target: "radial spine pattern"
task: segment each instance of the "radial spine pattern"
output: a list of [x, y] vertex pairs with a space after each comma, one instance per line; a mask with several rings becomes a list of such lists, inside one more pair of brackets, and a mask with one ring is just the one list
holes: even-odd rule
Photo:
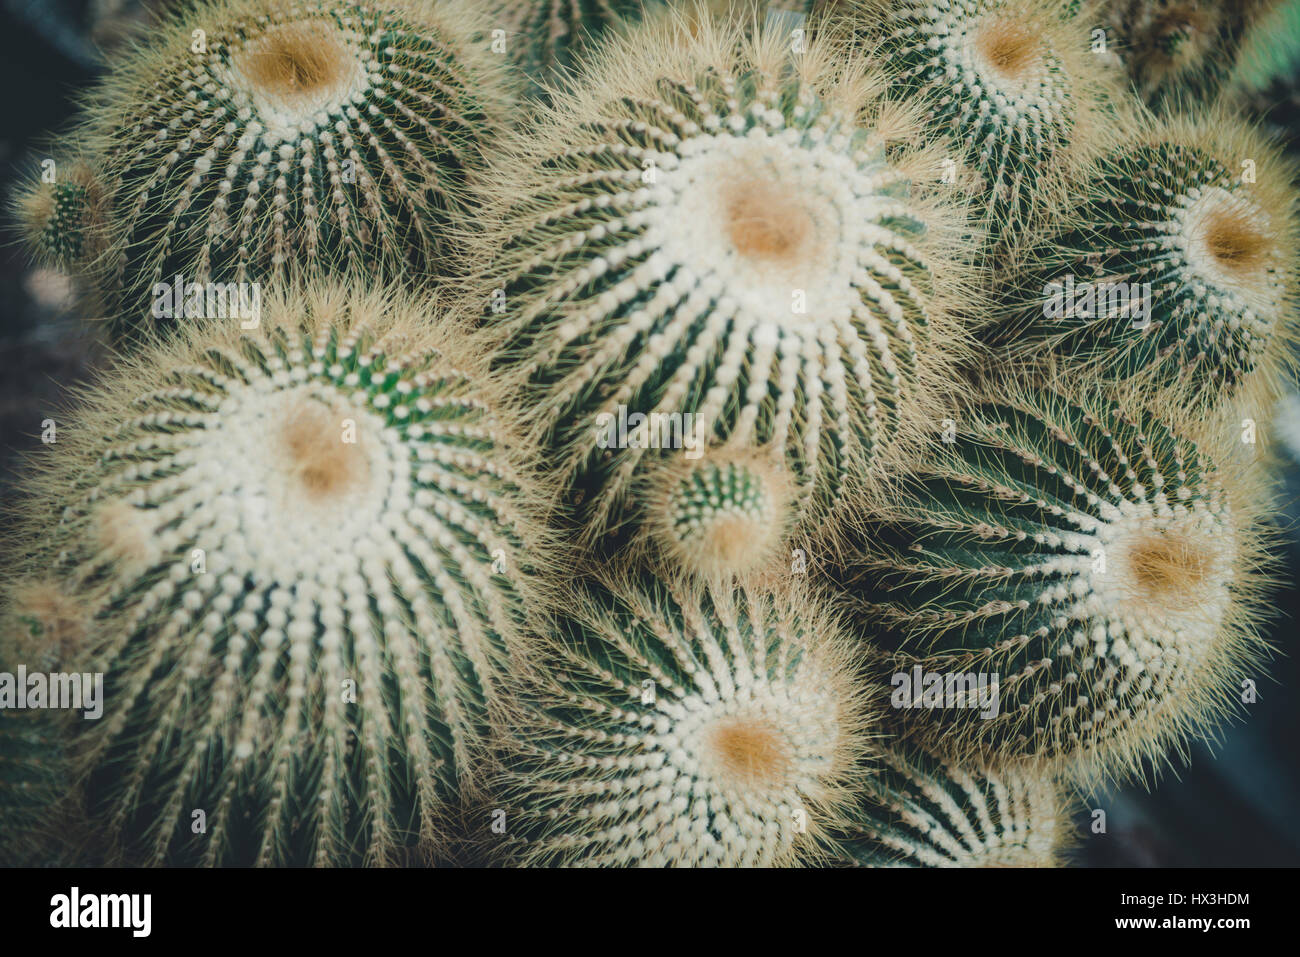
[[1027, 767], [996, 770], [972, 769], [921, 754], [888, 753], [879, 760], [879, 768], [862, 800], [856, 805], [854, 823], [842, 834], [838, 854], [841, 862], [874, 867], [1060, 867], [1065, 846], [1069, 842], [1070, 822], [1060, 787], [1048, 774]]
[[177, 15], [150, 44], [124, 57], [88, 106], [83, 132], [111, 203], [106, 222], [107, 254], [85, 265], [102, 287], [110, 317], [124, 330], [147, 321], [157, 284], [176, 282], [253, 282], [279, 279], [289, 267], [314, 267], [323, 262], [336, 269], [426, 269], [431, 261], [450, 263], [460, 247], [451, 234], [464, 228], [485, 149], [499, 133], [510, 98], [503, 58], [493, 56], [486, 27], [464, 2], [349, 3], [338, 0], [268, 4], [258, 0], [218, 0]]
[[[849, 478], [861, 475], [904, 432], [902, 407], [921, 402], [921, 380], [962, 355], [964, 339], [931, 289], [932, 274], [944, 271], [947, 291], [961, 290], [963, 272], [948, 240], [957, 232], [952, 209], [910, 193], [910, 177], [939, 172], [936, 156], [900, 145], [921, 137], [906, 111], [881, 102], [877, 79], [817, 41], [792, 61], [785, 32], [762, 33], [755, 39], [705, 20], [691, 31], [675, 21], [648, 24], [605, 49], [585, 85], [562, 98], [518, 150], [510, 169], [525, 171], [500, 183], [507, 232], [492, 239], [500, 288], [488, 318], [506, 340], [497, 363], [527, 381], [537, 427], [563, 456], [563, 473], [582, 477], [587, 532], [602, 534], [639, 467], [681, 452], [658, 436], [668, 427], [696, 429], [711, 444], [784, 449], [795, 487], [818, 506], [833, 507]], [[647, 417], [639, 440], [611, 442], [608, 423]]]
[[[898, 721], [948, 753], [977, 757], [1026, 755], [1056, 760], [1081, 777], [1128, 774], [1144, 756], [1161, 760], [1190, 733], [1203, 731], [1232, 709], [1241, 679], [1266, 648], [1255, 627], [1261, 605], [1257, 516], [1267, 496], [1223, 454], [1199, 448], [1149, 413], [1131, 413], [1111, 401], [1077, 400], [1045, 392], [1008, 404], [985, 404], [962, 419], [958, 439], [936, 462], [920, 469], [914, 495], [867, 529], [859, 557], [849, 575], [862, 625], [884, 650]], [[976, 703], [963, 697], [982, 676], [992, 694]]]
[[816, 854], [816, 837], [835, 821], [863, 754], [861, 699], [835, 629], [800, 602], [750, 590], [678, 592], [651, 578], [644, 588], [593, 589], [580, 615], [564, 622], [550, 673], [537, 678], [509, 762], [514, 797], [509, 803], [524, 817], [529, 861], [562, 864], [644, 866], [756, 866], [790, 864]]
[[[129, 860], [240, 864], [377, 863], [438, 844], [441, 805], [482, 778], [488, 724], [522, 611], [525, 560], [535, 560], [523, 483], [488, 395], [459, 360], [442, 354], [428, 324], [437, 303], [328, 286], [294, 290], [272, 300], [257, 332], [215, 326], [142, 356], [87, 400], [39, 479], [51, 499], [68, 503], [46, 523], [35, 503], [26, 568], [84, 609], [83, 645], [65, 657], [76, 671], [104, 672], [107, 706], [102, 720], [77, 722], [71, 747], [90, 778], [86, 793]], [[202, 811], [205, 830], [193, 829], [195, 811]], [[22, 616], [40, 627], [44, 614]]]

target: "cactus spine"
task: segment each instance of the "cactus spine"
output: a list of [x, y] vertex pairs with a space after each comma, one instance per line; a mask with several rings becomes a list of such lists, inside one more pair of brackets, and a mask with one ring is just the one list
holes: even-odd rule
[[1023, 351], [1047, 350], [1075, 366], [1109, 379], [1146, 378], [1158, 386], [1179, 385], [1205, 403], [1236, 389], [1260, 366], [1259, 382], [1269, 382], [1287, 362], [1294, 331], [1297, 225], [1291, 170], [1275, 149], [1239, 120], [1214, 112], [1193, 118], [1176, 114], [1161, 120], [1139, 113], [1116, 125], [1113, 145], [1088, 173], [1072, 185], [1070, 196], [1052, 219], [1062, 225], [1028, 250], [1023, 263], [1015, 347]]
[[[463, 3], [408, 2], [372, 5], [325, 0], [271, 6], [260, 0], [215, 0], [178, 15], [161, 28], [155, 41], [117, 62], [89, 106], [81, 132], [109, 202], [104, 227], [105, 254], [79, 263], [96, 282], [118, 332], [146, 325], [159, 283], [279, 281], [290, 268], [325, 265], [342, 270], [447, 269], [458, 255], [454, 232], [464, 229], [484, 149], [502, 127], [510, 90], [480, 21]], [[52, 223], [43, 245], [74, 248], [76, 239]]]
[[[677, 452], [661, 448], [661, 429], [690, 414], [711, 445], [784, 449], [793, 484], [814, 511], [833, 508], [845, 487], [907, 434], [908, 410], [928, 393], [922, 384], [963, 354], [965, 339], [931, 280], [942, 271], [949, 293], [963, 288], [955, 212], [942, 201], [913, 195], [910, 179], [939, 172], [936, 154], [900, 145], [920, 135], [907, 111], [879, 99], [874, 78], [818, 40], [793, 60], [784, 31], [747, 37], [736, 27], [665, 19], [606, 46], [581, 87], [561, 98], [526, 139], [516, 143], [498, 188], [506, 231], [490, 238], [501, 283], [489, 320], [503, 339], [496, 363], [521, 382], [535, 410], [533, 423], [562, 459], [561, 474], [584, 494], [580, 523], [592, 539], [607, 532], [636, 477]], [[610, 444], [608, 424], [625, 415], [646, 416], [646, 441]]]
[[591, 586], [578, 613], [562, 622], [545, 666], [526, 697], [530, 706], [511, 742], [509, 804], [521, 808], [531, 840], [523, 854], [532, 863], [601, 865], [754, 866], [787, 864], [817, 856], [817, 837], [837, 822], [865, 750], [861, 701], [842, 639], [831, 622], [794, 596], [745, 589], [679, 590], [649, 576], [639, 585]]
[[[1262, 588], [1257, 520], [1267, 498], [1254, 478], [1207, 438], [1199, 446], [1172, 430], [1159, 416], [1116, 401], [1041, 392], [980, 406], [962, 419], [958, 440], [919, 472], [913, 493], [890, 514], [870, 523], [861, 554], [848, 573], [861, 622], [884, 653], [900, 720], [911, 733], [950, 754], [980, 759], [1026, 755], [1053, 760], [1082, 779], [1128, 775], [1144, 757], [1161, 761], [1166, 752], [1231, 709], [1239, 680], [1267, 648], [1255, 630]], [[991, 714], [943, 698], [953, 688], [933, 684], [969, 672], [997, 679], [998, 703]], [[919, 667], [926, 686], [907, 691], [896, 676], [914, 675]]]
[[[441, 311], [436, 302], [328, 285], [293, 289], [270, 299], [258, 331], [213, 323], [172, 345], [142, 352], [89, 397], [36, 482], [46, 496], [33, 502], [25, 563], [86, 612], [85, 644], [71, 657], [76, 671], [103, 671], [109, 707], [102, 719], [77, 728], [69, 747], [90, 777], [87, 793], [128, 860], [249, 864], [381, 862], [438, 845], [441, 806], [482, 779], [488, 727], [522, 613], [523, 561], [531, 559], [529, 501], [505, 433], [471, 367], [442, 353], [427, 320]], [[206, 832], [190, 833], [195, 810], [205, 813]]]
[[1067, 802], [1051, 775], [1027, 766], [994, 770], [972, 769], [919, 753], [889, 752], [880, 758], [878, 771], [855, 810], [853, 824], [842, 834], [837, 854], [843, 863], [876, 867], [1061, 867], [1070, 829]]

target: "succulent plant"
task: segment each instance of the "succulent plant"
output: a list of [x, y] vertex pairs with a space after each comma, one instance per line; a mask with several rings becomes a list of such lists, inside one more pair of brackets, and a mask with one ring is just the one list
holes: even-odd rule
[[1104, 118], [1113, 90], [1093, 52], [1088, 29], [1081, 19], [1064, 16], [1059, 0], [854, 0], [843, 5], [855, 40], [888, 69], [892, 81], [926, 103], [925, 123], [939, 132], [951, 132], [963, 154], [954, 158], [949, 178], [957, 177], [957, 164], [974, 174], [976, 191], [985, 210], [985, 221], [994, 234], [1013, 233], [1033, 215], [1041, 193], [1050, 192], [1054, 178], [1088, 159], [1095, 130]]
[[838, 857], [840, 862], [872, 867], [1061, 867], [1072, 834], [1067, 801], [1052, 776], [1031, 766], [984, 769], [967, 767], [920, 753], [890, 752], [880, 756], [878, 770], [855, 809], [853, 824], [839, 836]]
[[[581, 533], [593, 540], [610, 531], [639, 477], [682, 454], [668, 429], [703, 435], [706, 446], [783, 450], [796, 495], [808, 515], [823, 514], [888, 451], [908, 441], [934, 380], [969, 351], [964, 328], [950, 313], [952, 297], [964, 295], [969, 248], [950, 193], [926, 188], [940, 171], [937, 152], [904, 141], [924, 140], [908, 111], [879, 97], [878, 78], [819, 38], [795, 57], [784, 30], [749, 35], [733, 24], [704, 20], [692, 26], [671, 19], [651, 21], [604, 47], [580, 86], [562, 96], [512, 148], [496, 184], [504, 231], [485, 240], [498, 253], [491, 273], [499, 283], [485, 322], [500, 338], [495, 364], [527, 396], [533, 430], [561, 461], [557, 469], [580, 499]], [[639, 440], [610, 442], [611, 425], [626, 422], [644, 427]]]
[[819, 836], [838, 821], [867, 754], [864, 711], [845, 642], [831, 620], [796, 594], [747, 589], [677, 588], [644, 573], [638, 582], [590, 585], [576, 603], [578, 611], [562, 618], [521, 699], [527, 703], [511, 737], [502, 807], [514, 810], [513, 834], [528, 839], [522, 855], [531, 863], [599, 865], [696, 866], [784, 865], [817, 856]]
[[[116, 55], [103, 85], [88, 103], [78, 138], [86, 153], [78, 162], [95, 171], [91, 190], [105, 197], [92, 222], [105, 250], [78, 263], [97, 286], [118, 334], [150, 325], [149, 306], [177, 276], [196, 283], [278, 281], [294, 268], [316, 267], [394, 276], [402, 270], [454, 272], [485, 150], [504, 125], [511, 96], [507, 70], [491, 52], [486, 26], [464, 0], [404, 0], [372, 5], [333, 0], [271, 4], [261, 0], [216, 0], [185, 9], [160, 26], [150, 44]], [[38, 251], [91, 252], [78, 238], [87, 225], [79, 217], [57, 217], [73, 182], [32, 186], [27, 231], [38, 238]]]
[[1051, 220], [1058, 224], [1027, 251], [1020, 265], [1019, 287], [1010, 297], [1015, 317], [1004, 333], [1020, 351], [1048, 351], [1068, 365], [1108, 379], [1143, 379], [1158, 387], [1180, 384], [1200, 401], [1215, 401], [1239, 387], [1260, 366], [1259, 382], [1271, 382], [1289, 359], [1295, 328], [1297, 213], [1290, 165], [1248, 125], [1221, 112], [1203, 112], [1195, 116], [1173, 115], [1160, 120], [1140, 112], [1117, 124], [1108, 149], [1088, 173], [1072, 184], [1069, 196]]
[[[16, 574], [60, 598], [27, 607], [79, 610], [80, 621], [62, 626], [74, 670], [104, 673], [107, 704], [102, 720], [79, 722], [68, 744], [95, 815], [126, 860], [221, 863], [378, 863], [437, 848], [440, 808], [484, 779], [488, 731], [530, 588], [524, 562], [538, 563], [531, 486], [491, 392], [433, 317], [452, 322], [435, 300], [332, 284], [290, 288], [269, 298], [258, 330], [212, 322], [132, 357], [86, 397], [36, 476]], [[18, 616], [39, 629], [63, 613], [36, 611]]]
[[[1029, 756], [1052, 761], [1082, 781], [1129, 775], [1145, 757], [1158, 763], [1191, 734], [1205, 731], [1232, 708], [1241, 681], [1268, 648], [1255, 629], [1263, 610], [1259, 516], [1268, 503], [1257, 476], [1217, 441], [1203, 436], [1199, 446], [1135, 403], [1067, 391], [1021, 391], [1019, 398], [992, 400], [959, 417], [956, 440], [918, 469], [913, 490], [892, 512], [868, 521], [859, 556], [839, 573], [852, 585], [855, 616], [883, 654], [879, 667], [894, 687], [894, 714], [908, 734], [950, 755], [977, 760]], [[966, 699], [981, 674], [992, 688], [991, 701]]]
[[52, 181], [41, 180], [27, 185], [16, 199], [16, 213], [26, 246], [41, 264], [68, 270], [75, 268], [78, 263], [95, 258], [103, 249], [102, 229], [105, 198], [103, 185], [94, 170], [83, 162], [72, 162], [62, 173], [56, 164], [49, 172]]
[[1088, 8], [1093, 20], [1101, 24], [1117, 39], [1130, 77], [1138, 93], [1153, 107], [1159, 108], [1167, 102], [1213, 101], [1233, 71], [1251, 28], [1279, 5], [1278, 0], [1102, 0]]

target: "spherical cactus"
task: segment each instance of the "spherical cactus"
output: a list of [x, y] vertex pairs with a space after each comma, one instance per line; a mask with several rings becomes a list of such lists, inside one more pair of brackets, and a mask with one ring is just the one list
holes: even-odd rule
[[502, 163], [497, 189], [506, 231], [488, 236], [499, 284], [485, 321], [502, 337], [497, 366], [524, 384], [535, 429], [560, 459], [559, 471], [582, 496], [579, 523], [587, 536], [603, 535], [623, 508], [637, 477], [681, 453], [680, 435], [701, 435], [710, 446], [779, 449], [785, 454], [792, 483], [811, 515], [834, 508], [845, 488], [907, 439], [940, 371], [966, 355], [965, 329], [949, 313], [950, 298], [964, 294], [968, 253], [950, 192], [923, 188], [940, 170], [937, 152], [903, 143], [923, 139], [909, 111], [880, 99], [876, 78], [818, 39], [796, 56], [784, 30], [747, 37], [739, 28], [703, 18], [690, 27], [672, 19], [651, 21], [603, 48], [583, 84], [560, 98]]
[[876, 867], [1060, 867], [1070, 842], [1068, 803], [1052, 776], [1028, 766], [993, 770], [969, 768], [919, 753], [890, 752], [881, 757], [877, 772], [854, 809], [854, 823], [841, 834], [836, 856], [842, 863]]
[[1259, 517], [1268, 497], [1223, 442], [1203, 437], [1199, 446], [1169, 427], [1162, 417], [1125, 402], [1045, 391], [987, 403], [960, 417], [956, 440], [918, 470], [912, 494], [867, 526], [859, 556], [844, 571], [860, 626], [884, 653], [880, 669], [892, 686], [892, 715], [908, 732], [948, 753], [976, 760], [1026, 755], [1052, 761], [1081, 780], [1127, 775], [1146, 757], [1160, 762], [1189, 736], [1206, 731], [1235, 706], [1241, 683], [1267, 648], [1254, 627], [1267, 608], [1262, 599]]
[[796, 596], [745, 589], [678, 590], [646, 575], [641, 585], [591, 586], [575, 616], [561, 620], [553, 649], [523, 698], [528, 703], [511, 742], [504, 806], [516, 808], [529, 841], [523, 856], [531, 863], [599, 865], [700, 866], [783, 865], [814, 859], [818, 836], [837, 823], [864, 761], [864, 712], [843, 639], [830, 620]]
[[109, 250], [86, 264], [119, 331], [130, 331], [147, 319], [160, 283], [276, 281], [294, 266], [434, 271], [450, 269], [461, 244], [455, 234], [465, 231], [484, 151], [507, 120], [508, 73], [492, 51], [485, 25], [461, 0], [363, 4], [334, 0], [271, 4], [261, 0], [213, 0], [182, 11], [160, 28], [150, 44], [119, 56], [88, 106], [82, 132], [109, 199], [104, 238]]
[[1103, 0], [1087, 8], [1095, 21], [1105, 26], [1118, 42], [1132, 83], [1143, 98], [1156, 108], [1166, 101], [1212, 100], [1232, 73], [1251, 28], [1280, 4], [1276, 0]]
[[1239, 120], [1219, 113], [1159, 120], [1140, 113], [1118, 124], [1108, 137], [1111, 145], [1091, 170], [1072, 185], [1070, 197], [1051, 219], [1059, 225], [1025, 252], [1018, 289], [1009, 296], [1016, 316], [1006, 327], [1015, 347], [1026, 352], [1049, 352], [1104, 379], [1144, 378], [1157, 386], [1178, 385], [1204, 403], [1236, 389], [1256, 367], [1270, 368], [1257, 377], [1260, 382], [1274, 381], [1277, 367], [1288, 362], [1293, 337], [1298, 233], [1292, 171], [1275, 149]]
[[647, 503], [643, 532], [653, 555], [666, 571], [715, 580], [773, 569], [793, 517], [792, 493], [782, 455], [720, 449], [700, 458], [675, 460], [648, 475], [645, 494], [634, 497]]
[[949, 176], [955, 180], [958, 164], [974, 173], [976, 193], [986, 200], [986, 220], [993, 232], [1012, 232], [1032, 216], [1041, 190], [1048, 189], [1059, 174], [1091, 156], [1091, 141], [1111, 95], [1107, 74], [1093, 52], [1084, 22], [1064, 15], [1059, 0], [856, 0], [845, 5], [855, 37], [884, 65], [901, 88], [928, 101], [927, 123], [937, 130], [952, 133], [963, 153], [954, 157]]
[[15, 213], [25, 244], [39, 263], [65, 270], [72, 270], [80, 263], [93, 259], [104, 249], [106, 191], [102, 179], [86, 162], [74, 161], [62, 169], [51, 161], [37, 181], [27, 184], [16, 197]]
[[84, 614], [81, 646], [66, 656], [76, 671], [103, 672], [108, 705], [101, 720], [78, 722], [70, 743], [94, 814], [126, 860], [221, 863], [380, 863], [437, 847], [440, 807], [485, 778], [486, 741], [529, 588], [526, 563], [543, 561], [534, 544], [531, 485], [489, 391], [437, 321], [453, 321], [435, 301], [329, 284], [287, 288], [268, 299], [256, 331], [212, 322], [129, 358], [62, 428], [39, 474], [15, 575], [45, 582]]

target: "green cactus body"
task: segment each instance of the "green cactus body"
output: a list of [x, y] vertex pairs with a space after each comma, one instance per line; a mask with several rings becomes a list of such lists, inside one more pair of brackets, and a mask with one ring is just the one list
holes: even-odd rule
[[837, 633], [803, 604], [753, 590], [679, 591], [648, 577], [644, 587], [589, 588], [580, 613], [562, 621], [544, 674], [536, 677], [511, 747], [506, 806], [520, 808], [529, 862], [567, 865], [730, 866], [787, 864], [816, 854], [816, 836], [836, 820], [864, 746], [859, 699]]
[[1028, 768], [970, 769], [921, 754], [888, 753], [882, 756], [872, 782], [855, 808], [853, 824], [841, 834], [836, 856], [841, 863], [872, 867], [1060, 867], [1069, 832], [1067, 804], [1051, 776]]
[[39, 181], [31, 184], [19, 194], [16, 205], [17, 218], [28, 248], [38, 262], [68, 271], [102, 251], [104, 189], [102, 181], [87, 164], [73, 161], [66, 169], [53, 168], [54, 182]]
[[917, 0], [895, 3], [884, 0], [861, 0], [855, 7], [854, 27], [870, 41], [872, 51], [907, 92], [927, 98], [927, 123], [937, 131], [950, 135], [965, 152], [964, 163], [975, 175], [975, 191], [988, 199], [985, 218], [991, 230], [1013, 229], [1030, 217], [1044, 179], [1080, 161], [1089, 151], [1090, 132], [1105, 101], [1104, 73], [1091, 59], [1088, 31], [1080, 21], [1063, 16], [1057, 0]]
[[[980, 759], [1026, 755], [1056, 760], [1084, 777], [1128, 774], [1144, 756], [1163, 761], [1167, 749], [1204, 730], [1232, 706], [1235, 684], [1266, 647], [1253, 628], [1260, 611], [1259, 549], [1252, 513], [1267, 497], [1231, 470], [1226, 455], [1209, 454], [1146, 413], [1131, 416], [1109, 401], [1079, 402], [1046, 392], [1013, 404], [982, 406], [961, 423], [961, 434], [937, 461], [920, 470], [914, 492], [887, 517], [869, 524], [862, 550], [847, 574], [858, 619], [885, 654], [881, 666], [893, 686], [893, 716], [912, 733], [950, 754]], [[976, 703], [968, 693], [980, 674], [995, 689]]]
[[1015, 348], [1032, 351], [1046, 349], [1077, 367], [1089, 367], [1106, 379], [1145, 378], [1160, 386], [1180, 384], [1203, 401], [1214, 401], [1239, 387], [1255, 368], [1284, 362], [1293, 310], [1296, 259], [1294, 202], [1273, 150], [1251, 139], [1250, 131], [1224, 116], [1221, 126], [1179, 120], [1148, 125], [1144, 134], [1107, 154], [1088, 177], [1073, 186], [1074, 197], [1055, 219], [1061, 225], [1027, 256]]
[[[606, 48], [583, 87], [566, 96], [520, 144], [519, 179], [501, 185], [507, 230], [493, 240], [501, 286], [488, 319], [504, 339], [497, 364], [525, 381], [536, 426], [563, 460], [561, 470], [584, 494], [581, 524], [593, 538], [606, 532], [636, 474], [682, 454], [662, 437], [667, 428], [698, 427], [709, 444], [783, 450], [800, 497], [828, 509], [902, 432], [900, 407], [922, 399], [930, 370], [961, 355], [964, 341], [931, 291], [932, 271], [943, 269], [959, 289], [962, 267], [927, 227], [949, 225], [950, 209], [909, 196], [910, 160], [886, 155], [887, 135], [870, 124], [882, 107], [860, 65], [832, 66], [833, 55], [815, 42], [802, 59], [791, 61], [784, 32], [746, 40], [739, 28], [703, 21], [693, 30], [670, 20], [645, 26]], [[624, 420], [642, 430], [624, 442]]]
[[51, 568], [52, 583], [86, 608], [88, 640], [68, 658], [76, 670], [104, 672], [107, 705], [102, 720], [79, 723], [69, 747], [89, 776], [87, 799], [126, 860], [214, 864], [379, 863], [438, 848], [443, 804], [481, 781], [488, 728], [503, 667], [523, 612], [521, 561], [533, 560], [526, 497], [493, 407], [471, 373], [442, 353], [428, 326], [438, 304], [331, 286], [292, 289], [269, 302], [259, 330], [243, 333], [233, 322], [141, 356], [64, 429], [43, 479], [63, 508], [54, 527], [27, 544], [31, 568]]
[[484, 27], [460, 2], [347, 3], [337, 0], [271, 5], [255, 0], [205, 3], [174, 18], [155, 41], [117, 63], [88, 111], [85, 129], [112, 200], [106, 223], [107, 254], [88, 264], [119, 332], [160, 321], [150, 314], [159, 283], [276, 281], [293, 267], [382, 272], [445, 270], [461, 249], [455, 232], [465, 229], [484, 150], [503, 126], [509, 89]]

